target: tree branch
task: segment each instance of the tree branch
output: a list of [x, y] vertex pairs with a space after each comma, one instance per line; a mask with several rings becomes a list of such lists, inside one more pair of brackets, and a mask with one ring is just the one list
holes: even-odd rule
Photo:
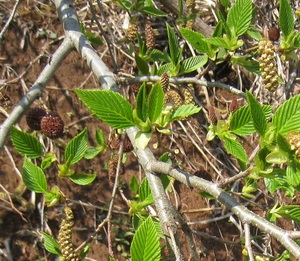
[[68, 38], [65, 38], [62, 43], [55, 52], [49, 62], [38, 77], [34, 84], [28, 91], [26, 95], [22, 97], [22, 98], [10, 114], [9, 116], [3, 123], [0, 127], [0, 150], [3, 149], [4, 144], [12, 126], [17, 123], [24, 113], [30, 106], [41, 94], [43, 90], [47, 84], [53, 76], [55, 72], [59, 67], [62, 62], [65, 58], [71, 51], [73, 48], [72, 44]]

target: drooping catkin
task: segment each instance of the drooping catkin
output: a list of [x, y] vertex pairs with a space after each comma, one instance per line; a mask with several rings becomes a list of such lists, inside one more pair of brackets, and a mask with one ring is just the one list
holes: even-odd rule
[[72, 228], [74, 224], [74, 216], [71, 208], [69, 207], [65, 207], [64, 210], [64, 217], [61, 223], [61, 224], [58, 237], [58, 243], [60, 247], [60, 249], [65, 261], [80, 261], [81, 259], [77, 253], [75, 251], [72, 241]]
[[190, 90], [186, 89], [183, 90], [184, 100], [184, 104], [195, 104], [193, 95], [191, 94]]
[[169, 77], [167, 73], [163, 73], [160, 79], [160, 81], [162, 88], [165, 93], [170, 90], [169, 81]]
[[259, 42], [259, 47], [258, 51], [259, 57], [259, 62], [262, 80], [266, 88], [272, 91], [276, 90], [278, 87], [278, 80], [279, 78], [278, 73], [277, 64], [275, 56], [275, 49], [273, 44], [271, 41], [264, 39]]
[[134, 42], [136, 38], [136, 34], [138, 30], [138, 22], [139, 21], [131, 19], [130, 24], [127, 30], [127, 38], [129, 42]]
[[145, 30], [146, 46], [148, 50], [150, 50], [154, 49], [155, 45], [155, 39], [154, 30], [153, 30], [151, 21], [148, 18], [145, 26]]
[[181, 106], [184, 102], [183, 98], [182, 98], [178, 92], [174, 90], [171, 90], [166, 92], [164, 97], [165, 105], [168, 104], [172, 104], [174, 108], [175, 109], [176, 109]]

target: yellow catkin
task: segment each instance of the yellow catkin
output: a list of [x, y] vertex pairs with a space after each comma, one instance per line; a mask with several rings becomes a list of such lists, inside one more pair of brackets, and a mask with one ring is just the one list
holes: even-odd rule
[[275, 50], [274, 46], [272, 42], [264, 39], [259, 42], [259, 47], [258, 51], [259, 57], [258, 61], [259, 61], [260, 68], [262, 80], [264, 84], [265, 88], [269, 89], [269, 90], [273, 91], [277, 89], [279, 84], [278, 83], [279, 76], [278, 75], [277, 64], [275, 56]]
[[164, 99], [165, 103], [165, 105], [167, 104], [171, 104], [173, 105], [175, 109], [181, 106], [184, 102], [184, 101], [178, 92], [174, 90], [171, 90], [167, 92], [166, 91]]
[[296, 154], [297, 159], [300, 159], [300, 133], [295, 131], [290, 131], [292, 132], [289, 132], [286, 138], [286, 139], [290, 145], [291, 146], [291, 150], [295, 151], [295, 156]]
[[75, 252], [74, 247], [72, 243], [72, 237], [71, 232], [72, 234], [72, 228], [74, 224], [74, 218], [72, 210], [70, 207], [65, 207], [64, 210], [64, 215], [65, 215], [61, 223], [61, 224], [58, 237], [58, 243], [60, 247], [60, 249], [65, 261], [80, 261], [81, 259], [77, 253]]
[[128, 41], [133, 42], [135, 42], [136, 36], [136, 34], [138, 30], [138, 21], [134, 20], [133, 20], [129, 22], [131, 23], [130, 24], [127, 30], [127, 37]]
[[190, 90], [186, 89], [183, 90], [184, 100], [184, 104], [195, 104], [194, 101], [193, 95], [191, 94]]

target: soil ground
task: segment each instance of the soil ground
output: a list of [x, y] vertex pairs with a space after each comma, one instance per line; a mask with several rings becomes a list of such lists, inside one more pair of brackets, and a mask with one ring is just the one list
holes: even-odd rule
[[[64, 35], [53, 5], [35, 5], [37, 1], [26, 1], [19, 6], [17, 17], [10, 26], [0, 47], [1, 91], [1, 107], [9, 114], [21, 98], [32, 85], [61, 42], [60, 36]], [[14, 261], [30, 260], [55, 260], [55, 256], [46, 252], [42, 244], [42, 238], [38, 231], [45, 231], [57, 238], [61, 217], [62, 204], [47, 209], [41, 195], [34, 195], [27, 189], [21, 197], [29, 204], [23, 204], [15, 199], [11, 202], [0, 198], [0, 260], [6, 260], [3, 254], [10, 250]], [[59, 114], [65, 123], [66, 129], [64, 136], [60, 139], [52, 141], [44, 139], [48, 149], [54, 148], [56, 153], [63, 153], [63, 149], [69, 140], [85, 128], [88, 129], [90, 145], [95, 144], [95, 129], [102, 129], [108, 138], [111, 134], [111, 129], [96, 118], [90, 117], [90, 113], [81, 103], [73, 92], [73, 88], [97, 88], [99, 85], [87, 66], [74, 50], [62, 64], [40, 98], [31, 106], [46, 108]], [[227, 211], [215, 201], [203, 198], [196, 189], [190, 189], [175, 181], [173, 191], [169, 193], [173, 203], [193, 230], [200, 232], [200, 236], [195, 235], [195, 241], [204, 261], [217, 260], [224, 261], [243, 260], [242, 252], [242, 237], [236, 225], [226, 217]], [[57, 166], [47, 170], [49, 186], [58, 185], [67, 198], [71, 200], [75, 219], [75, 225], [73, 233], [73, 244], [78, 246], [92, 235], [98, 225], [105, 218], [112, 191], [107, 170], [107, 162], [114, 151], [108, 147], [107, 151], [90, 161], [84, 161], [76, 166], [76, 172], [97, 173], [97, 179], [89, 186], [76, 186], [68, 180], [57, 177]], [[196, 150], [179, 125], [174, 124], [173, 131], [176, 143], [165, 137], [160, 137], [162, 146], [169, 148], [173, 161], [184, 169], [207, 179], [215, 181], [220, 178], [210, 169], [209, 160], [220, 169], [224, 169], [221, 175], [228, 176], [226, 169], [211, 156], [206, 159]], [[124, 234], [131, 229], [131, 218], [128, 214], [129, 207], [118, 192], [112, 221], [113, 227], [113, 249], [117, 260], [128, 260], [130, 238]], [[20, 183], [20, 172], [22, 168], [23, 158], [17, 153], [8, 138], [5, 149], [1, 151], [0, 167], [0, 192], [8, 192], [12, 197]], [[121, 178], [123, 192], [129, 200], [131, 195], [128, 185], [133, 175], [140, 177], [141, 173], [134, 152], [127, 154], [125, 173]], [[108, 260], [107, 231], [103, 229], [92, 242], [88, 257], [92, 260]], [[195, 137], [199, 137], [208, 150], [216, 155], [219, 144], [215, 142], [209, 143], [205, 141], [205, 119], [202, 113], [187, 121], [196, 131]], [[219, 90], [215, 93], [209, 92], [211, 102], [224, 110], [234, 95]], [[2, 29], [14, 3], [0, 1], [0, 12], [3, 17], [0, 21], [0, 27]], [[250, 209], [263, 216], [267, 205], [263, 193]], [[129, 72], [130, 61], [120, 54], [120, 70]], [[274, 256], [284, 251], [278, 243], [271, 241], [270, 247]], [[20, 128], [31, 133], [23, 115], [19, 123]], [[47, 29], [58, 35], [56, 39], [50, 39], [48, 35], [38, 36]], [[244, 141], [250, 154], [254, 148], [252, 142]], [[216, 156], [224, 162], [231, 159], [223, 153]], [[292, 227], [291, 223], [281, 221], [280, 226], [287, 229]], [[102, 59], [112, 66], [109, 54], [105, 53]], [[187, 253], [186, 239], [181, 235], [183, 251]], [[160, 156], [164, 149], [153, 149], [156, 156]], [[263, 238], [260, 232], [253, 228], [253, 235]], [[213, 222], [204, 222], [223, 216], [221, 220]], [[1, 123], [6, 118], [3, 112], [0, 116]], [[164, 260], [172, 260], [165, 252]], [[99, 53], [104, 51], [104, 47], [98, 47]], [[77, 9], [82, 9], [83, 5], [78, 4]], [[297, 203], [298, 197], [293, 203]], [[204, 97], [199, 95], [200, 100]]]

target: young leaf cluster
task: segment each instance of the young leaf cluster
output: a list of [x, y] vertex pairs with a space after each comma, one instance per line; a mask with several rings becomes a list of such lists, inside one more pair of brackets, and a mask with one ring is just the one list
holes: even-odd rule
[[146, 83], [143, 83], [140, 88], [137, 94], [135, 108], [133, 109], [130, 103], [121, 95], [112, 91], [100, 90], [77, 90], [75, 91], [78, 96], [94, 115], [112, 127], [118, 129], [123, 129], [136, 126], [140, 129], [135, 138], [137, 147], [141, 149], [145, 148], [150, 140], [153, 132], [155, 128], [164, 133], [168, 133], [170, 131], [162, 131], [168, 128], [169, 124], [174, 121], [179, 119], [183, 119], [200, 111], [200, 108], [192, 104], [179, 106], [176, 110], [171, 106], [164, 107], [164, 93], [159, 82], [153, 85], [148, 94]]
[[[49, 206], [53, 206], [61, 199], [62, 194], [58, 186], [53, 186], [49, 191], [46, 176], [44, 171], [48, 168], [55, 162], [58, 162], [56, 157], [52, 152], [45, 155], [42, 143], [35, 137], [14, 127], [11, 129], [11, 136], [12, 142], [15, 148], [21, 155], [25, 157], [22, 170], [22, 176], [24, 183], [28, 189], [38, 193], [44, 193], [46, 202]], [[85, 129], [71, 140], [67, 145], [64, 155], [65, 162], [58, 165], [59, 170], [58, 177], [67, 177], [73, 182], [80, 185], [87, 185], [94, 181], [97, 175], [93, 174], [76, 173], [71, 167], [85, 157], [90, 159], [92, 158], [105, 149], [105, 142], [103, 132], [99, 130], [96, 131], [96, 139], [98, 142], [99, 146], [89, 148], [87, 142], [87, 130]], [[37, 164], [37, 159], [42, 158], [40, 168]]]
[[[298, 153], [298, 144], [300, 144], [300, 124], [299, 120], [300, 106], [300, 95], [296, 95], [284, 103], [272, 114], [272, 106], [261, 105], [249, 91], [246, 95], [248, 104], [244, 106], [232, 114], [227, 121], [220, 120], [215, 124], [210, 125], [207, 137], [209, 141], [216, 136], [224, 141], [224, 145], [228, 152], [237, 158], [244, 167], [248, 160], [245, 151], [241, 143], [236, 140], [237, 136], [245, 137], [255, 132], [259, 135], [259, 150], [254, 159], [254, 164], [250, 171], [250, 178], [255, 180], [263, 178], [270, 193], [274, 193], [278, 189], [282, 189], [288, 196], [293, 196], [295, 191], [299, 191], [300, 179], [300, 159]], [[245, 192], [249, 194], [256, 191], [255, 186], [251, 181], [251, 187], [249, 184], [244, 187]]]

